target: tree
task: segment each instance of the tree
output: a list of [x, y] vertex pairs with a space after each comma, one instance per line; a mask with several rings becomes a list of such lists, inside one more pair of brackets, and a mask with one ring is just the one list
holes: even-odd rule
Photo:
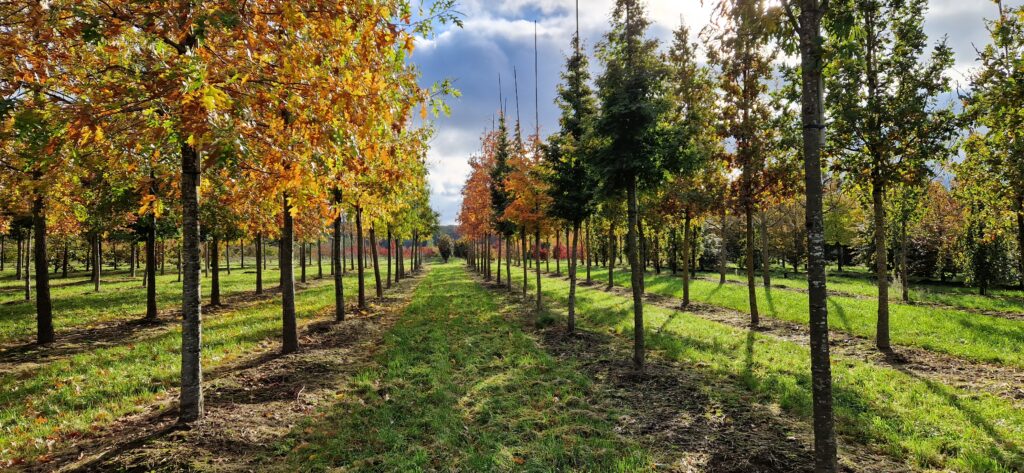
[[450, 236], [446, 234], [443, 234], [436, 238], [435, 239], [435, 243], [438, 249], [440, 255], [444, 262], [447, 263], [450, 256], [451, 256], [453, 247], [453, 242]]
[[767, 138], [770, 109], [767, 102], [768, 85], [775, 53], [768, 46], [772, 31], [768, 19], [766, 2], [762, 0], [725, 0], [716, 7], [727, 24], [720, 25], [716, 36], [717, 48], [709, 49], [709, 60], [721, 69], [719, 82], [722, 89], [724, 105], [722, 109], [723, 133], [735, 141], [735, 164], [740, 170], [739, 190], [740, 204], [745, 217], [746, 231], [746, 269], [751, 327], [758, 327], [759, 321], [756, 293], [754, 252], [755, 247], [753, 218], [758, 197], [758, 188], [763, 185], [763, 177], [768, 149]]
[[833, 14], [828, 17], [829, 38], [827, 43], [832, 61], [828, 66], [829, 107], [834, 120], [835, 131], [829, 144], [830, 152], [836, 156], [838, 168], [857, 182], [870, 187], [876, 276], [878, 288], [878, 315], [876, 345], [883, 350], [890, 349], [889, 329], [886, 195], [890, 186], [917, 175], [936, 156], [914, 151], [920, 148], [931, 149], [923, 140], [942, 140], [944, 135], [934, 133], [945, 127], [950, 114], [936, 105], [939, 95], [949, 91], [949, 81], [943, 74], [952, 64], [952, 52], [943, 40], [935, 46], [929, 57], [924, 57], [928, 39], [922, 27], [927, 0], [832, 0]]
[[612, 28], [598, 48], [598, 55], [606, 67], [604, 72], [596, 81], [600, 112], [594, 128], [600, 150], [595, 153], [592, 166], [606, 195], [626, 192], [628, 228], [628, 252], [630, 262], [634, 312], [634, 367], [639, 373], [644, 370], [643, 269], [639, 251], [638, 224], [638, 190], [641, 186], [654, 187], [663, 177], [670, 164], [658, 150], [658, 122], [666, 106], [663, 94], [664, 67], [656, 52], [658, 43], [643, 37], [650, 23], [646, 16], [643, 5], [639, 0], [617, 0], [612, 12]]
[[1009, 7], [1004, 5], [1002, 0], [996, 0], [999, 17], [987, 23], [992, 42], [979, 51], [980, 68], [972, 79], [971, 90], [965, 101], [967, 117], [979, 125], [978, 139], [984, 139], [991, 161], [991, 174], [976, 177], [1000, 183], [1010, 200], [1016, 222], [1018, 284], [1024, 290], [1024, 140], [1021, 136], [1024, 120], [1020, 113], [1024, 103], [1024, 83], [1019, 79], [1024, 63], [1024, 6]]
[[561, 111], [559, 132], [551, 136], [543, 154], [545, 164], [548, 168], [547, 177], [547, 188], [550, 198], [549, 215], [567, 222], [571, 228], [572, 238], [568, 264], [568, 270], [570, 283], [568, 303], [568, 330], [571, 334], [575, 329], [575, 313], [577, 274], [577, 254], [581, 224], [594, 212], [595, 189], [594, 174], [587, 165], [593, 160], [592, 129], [596, 113], [596, 106], [593, 93], [588, 84], [590, 79], [587, 56], [581, 50], [581, 40], [577, 31], [572, 40], [573, 53], [567, 59], [556, 101]]

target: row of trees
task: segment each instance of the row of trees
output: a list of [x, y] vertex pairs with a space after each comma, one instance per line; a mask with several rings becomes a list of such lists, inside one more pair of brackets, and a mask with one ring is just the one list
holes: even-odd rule
[[[180, 419], [187, 422], [203, 416], [201, 352], [201, 241], [210, 241], [209, 261], [218, 262], [221, 242], [252, 238], [259, 253], [267, 239], [279, 240], [283, 353], [298, 350], [293, 264], [294, 244], [331, 232], [337, 320], [346, 316], [340, 266], [343, 219], [355, 224], [356, 254], [364, 254], [364, 240], [378, 242], [383, 229], [389, 241], [417, 240], [431, 232], [437, 218], [428, 205], [425, 153], [431, 128], [413, 126], [414, 117], [445, 111], [440, 97], [449, 91], [445, 83], [426, 89], [418, 85], [419, 74], [409, 60], [417, 36], [427, 36], [438, 22], [458, 22], [450, 1], [433, 2], [415, 9], [405, 0], [147, 2], [143, 1], [9, 1], [0, 6], [0, 50], [6, 59], [0, 68], [0, 235], [31, 221], [39, 343], [55, 340], [47, 265], [57, 242], [81, 238], [90, 242], [91, 268], [100, 271], [103, 240], [131, 226], [145, 234], [149, 317], [155, 317], [156, 234], [176, 240], [182, 266], [182, 343]], [[360, 306], [365, 306], [362, 258], [358, 258]], [[132, 202], [136, 212], [119, 211]]]
[[[954, 56], [943, 38], [931, 43], [923, 28], [927, 0], [787, 0], [775, 5], [763, 0], [722, 0], [717, 4], [713, 24], [699, 33], [708, 62], [698, 61], [700, 48], [683, 25], [666, 49], [645, 35], [649, 24], [640, 0], [617, 0], [610, 29], [595, 51], [604, 71], [592, 81], [577, 32], [559, 89], [560, 128], [545, 140], [538, 132], [523, 143], [517, 126], [511, 139], [502, 113], [497, 129], [484, 133], [482, 153], [473, 158], [459, 219], [469, 261], [490, 278], [494, 237], [506, 242], [504, 267], [509, 268], [510, 241], [518, 239], [525, 278], [531, 260], [537, 269], [537, 304], [540, 308], [540, 264], [562, 236], [569, 249], [568, 331], [575, 329], [576, 260], [590, 261], [603, 260], [611, 287], [617, 255], [627, 254], [633, 289], [635, 368], [644, 369], [643, 272], [651, 262], [659, 272], [663, 261], [683, 273], [682, 305], [689, 304], [689, 277], [694, 265], [716, 260], [724, 283], [727, 254], [742, 251], [738, 264], [746, 273], [752, 328], [758, 327], [757, 268], [762, 268], [763, 285], [770, 286], [773, 262], [805, 267], [808, 283], [817, 470], [835, 471], [836, 443], [832, 418], [825, 266], [830, 257], [846, 264], [855, 255], [872, 266], [878, 289], [877, 347], [889, 350], [889, 283], [901, 280], [904, 298], [911, 269], [930, 276], [958, 275], [981, 290], [1016, 278], [1024, 285], [1024, 207], [1017, 135], [1023, 98], [1019, 79], [1024, 41], [1023, 10], [994, 2], [998, 16], [987, 23], [993, 42], [979, 52], [981, 65], [968, 90], [955, 95], [948, 77]], [[799, 55], [799, 65], [789, 65], [780, 57]], [[739, 222], [739, 239], [729, 230]], [[578, 250], [582, 227], [585, 250]]]

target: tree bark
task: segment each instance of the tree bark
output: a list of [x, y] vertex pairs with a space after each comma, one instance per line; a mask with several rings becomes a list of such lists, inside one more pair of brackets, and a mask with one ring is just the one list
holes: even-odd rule
[[522, 293], [524, 297], [527, 295], [528, 277], [528, 269], [527, 258], [528, 244], [525, 226], [520, 226], [520, 238], [522, 257], [523, 281]]
[[496, 283], [500, 286], [502, 283], [502, 277], [501, 279], [502, 271], [502, 236], [503, 235], [499, 234], [497, 240], [497, 264]]
[[505, 264], [506, 272], [506, 285], [508, 290], [511, 291], [512, 289], [511, 274], [511, 255], [512, 249], [511, 240], [511, 236], [507, 235], [505, 239], [505, 250], [506, 266]]
[[[335, 268], [334, 273], [335, 316], [335, 320], [339, 322], [345, 320], [344, 294], [343, 281], [342, 238], [342, 222], [340, 213], [335, 219], [333, 223], [334, 238], [332, 243], [333, 247], [332, 258], [332, 266]], [[337, 191], [335, 201], [340, 204], [341, 200], [341, 191]]]
[[217, 306], [221, 305], [220, 298], [220, 286], [219, 271], [220, 267], [219, 254], [219, 238], [215, 236], [212, 239], [212, 244], [209, 249], [210, 252], [211, 270], [212, 275], [211, 280], [210, 303], [213, 306]]
[[263, 239], [262, 232], [257, 232], [255, 245], [256, 247], [256, 294], [263, 294], [263, 282], [262, 278], [263, 274]]
[[542, 307], [542, 295], [541, 272], [539, 261], [541, 247], [540, 232], [539, 224], [534, 233], [535, 245], [535, 254], [536, 262], [535, 267], [536, 289], [536, 308], [539, 313]]
[[359, 309], [364, 310], [367, 308], [365, 293], [364, 268], [364, 257], [363, 259], [364, 248], [362, 218], [362, 208], [357, 206], [356, 209], [356, 229], [357, 259], [358, 305]]
[[101, 288], [102, 268], [102, 237], [100, 233], [97, 233], [94, 242], [93, 258], [94, 272], [94, 291], [99, 292]]
[[301, 283], [307, 283], [306, 272], [307, 261], [306, 254], [306, 244], [300, 241], [298, 246], [300, 250], [300, 279]]
[[909, 291], [909, 271], [907, 265], [907, 254], [908, 248], [906, 222], [905, 217], [901, 223], [900, 241], [900, 268], [901, 290], [901, 297], [904, 302], [910, 302]]
[[690, 303], [690, 258], [689, 258], [691, 234], [691, 215], [688, 209], [684, 217], [684, 236], [682, 256], [683, 264], [682, 268], [683, 288], [683, 294], [682, 307], [688, 307]]
[[[25, 253], [23, 281], [24, 283], [24, 301], [31, 301], [31, 269], [30, 264], [32, 260], [32, 249], [33, 238], [30, 232], [25, 243]], [[43, 268], [43, 272], [46, 273], [45, 264], [44, 262]]]
[[[756, 329], [759, 325], [759, 316], [756, 295], [756, 280], [754, 264], [754, 247], [753, 208], [751, 196], [747, 195], [745, 198], [746, 241], [746, 256], [745, 260], [747, 280], [749, 306], [751, 315], [750, 326]], [[750, 192], [748, 187], [747, 194]]]
[[[46, 250], [47, 228], [44, 199], [41, 193], [37, 192], [33, 201], [32, 213], [35, 242], [36, 300], [37, 320], [37, 343], [42, 344], [54, 342], [54, 332], [52, 316], [52, 308]], [[38, 180], [42, 177], [37, 173], [34, 180]]]
[[317, 279], [323, 279], [322, 254], [322, 238], [318, 236], [316, 244], [317, 246], [317, 259], [318, 275]]
[[874, 232], [876, 275], [878, 294], [878, 312], [876, 334], [876, 346], [882, 350], [890, 350], [889, 326], [887, 249], [885, 239], [886, 218], [884, 204], [884, 189], [881, 177], [879, 174], [880, 170], [874, 170], [873, 175], [872, 196], [873, 202]]
[[282, 353], [291, 353], [299, 350], [295, 302], [295, 293], [294, 272], [292, 263], [294, 234], [294, 223], [288, 193], [283, 194], [283, 221], [280, 244], [281, 250], [281, 259], [280, 281], [282, 296]]
[[375, 231], [375, 224], [371, 223], [369, 233], [372, 261], [374, 272], [376, 296], [379, 299], [383, 299], [383, 289], [379, 265], [378, 250], [378, 242]]
[[608, 282], [607, 289], [610, 290], [614, 288], [614, 276], [615, 258], [617, 251], [616, 245], [617, 239], [615, 233], [614, 219], [609, 219], [608, 234], [608, 262], [607, 266], [608, 272]]
[[199, 207], [199, 189], [201, 177], [201, 168], [198, 154], [192, 146], [186, 143], [181, 143], [181, 154], [182, 244], [182, 253], [184, 257], [182, 300], [182, 350], [179, 413], [179, 421], [186, 422], [195, 421], [203, 416], [204, 410], [202, 389], [201, 348], [200, 252], [199, 243], [200, 226], [198, 213]]
[[808, 260], [807, 265], [811, 362], [815, 471], [819, 473], [833, 473], [837, 471], [837, 443], [834, 426], [827, 304], [826, 271], [822, 196], [821, 151], [824, 140], [823, 72], [821, 20], [825, 12], [820, 0], [799, 0], [800, 13], [797, 26], [801, 53], [803, 148], [806, 193], [805, 222], [808, 235]]
[[589, 217], [586, 222], [585, 239], [586, 272], [586, 281], [588, 285], [592, 283], [592, 264], [593, 258], [591, 250], [591, 220]]
[[645, 354], [645, 348], [643, 314], [643, 269], [639, 260], [638, 220], [637, 183], [635, 176], [630, 179], [627, 193], [628, 205], [628, 246], [627, 250], [631, 271], [631, 280], [634, 310], [634, 348], [633, 361], [634, 369], [641, 374], [644, 370]]
[[727, 225], [726, 208], [724, 204], [720, 210], [721, 223], [720, 230], [720, 238], [719, 259], [718, 264], [719, 268], [719, 284], [726, 284], [727, 254]]
[[392, 286], [392, 261], [393, 243], [391, 226], [389, 223], [386, 228], [387, 254], [387, 271], [386, 286], [389, 290]]
[[1024, 290], [1024, 192], [1017, 195], [1016, 204], [1017, 208], [1016, 211], [1017, 233], [1018, 243], [1018, 269], [1020, 281], [1019, 282], [1019, 289]]
[[569, 274], [570, 284], [568, 303], [568, 332], [572, 334], [575, 330], [575, 311], [576, 293], [577, 247], [578, 243], [580, 226], [579, 222], [573, 222], [571, 253], [569, 259], [569, 266], [568, 270]]
[[145, 250], [146, 256], [146, 272], [145, 276], [147, 280], [147, 303], [146, 320], [156, 320], [157, 316], [156, 285], [156, 273], [157, 269], [156, 252], [156, 217], [152, 212], [149, 216], [149, 223], [146, 236]]
[[768, 225], [767, 221], [768, 217], [767, 213], [763, 209], [760, 213], [760, 227], [762, 254], [762, 271], [763, 285], [766, 290], [770, 289], [771, 285], [770, 242]]

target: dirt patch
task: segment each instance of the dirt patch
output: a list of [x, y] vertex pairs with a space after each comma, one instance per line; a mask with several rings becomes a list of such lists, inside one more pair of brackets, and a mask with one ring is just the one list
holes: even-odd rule
[[[580, 330], [570, 336], [562, 326], [535, 329], [531, 304], [520, 297], [506, 296], [522, 304], [520, 320], [528, 331], [533, 331], [541, 344], [557, 358], [576, 364], [596, 384], [594, 405], [606, 404], [623, 414], [618, 418], [617, 432], [636, 440], [655, 454], [659, 469], [682, 472], [772, 473], [813, 471], [813, 436], [808, 423], [785, 415], [776, 407], [757, 403], [751, 394], [739, 386], [704, 376], [697, 370], [654, 354], [649, 355], [644, 375], [637, 375], [632, 366], [632, 349], [628, 340], [608, 334]], [[842, 442], [841, 472], [895, 472], [910, 471], [906, 466], [851, 442]]]
[[93, 471], [265, 471], [280, 453], [273, 450], [278, 441], [290, 432], [302, 418], [313, 414], [318, 407], [334, 400], [349, 378], [371, 363], [385, 333], [399, 316], [422, 277], [422, 272], [392, 288], [381, 301], [373, 301], [368, 311], [360, 312], [353, 306], [344, 322], [328, 321], [334, 307], [325, 308], [321, 319], [304, 325], [300, 333], [301, 352], [280, 356], [276, 339], [264, 341], [251, 356], [208, 372], [204, 390], [206, 415], [203, 420], [186, 426], [177, 424], [176, 391], [169, 392], [145, 412], [122, 419], [110, 427], [83, 438], [53, 456], [51, 462], [31, 467], [27, 471], [87, 472]]
[[[901, 370], [917, 377], [934, 380], [950, 386], [970, 391], [981, 390], [1009, 400], [1019, 406], [1024, 406], [1024, 370], [999, 364], [977, 362], [914, 347], [898, 346], [885, 353], [876, 348], [873, 340], [837, 330], [830, 330], [830, 345], [832, 354]], [[702, 303], [692, 303], [684, 310], [700, 317], [744, 330], [749, 327], [750, 314]], [[758, 331], [787, 341], [805, 346], [809, 345], [809, 328], [803, 324], [764, 317], [760, 322]], [[681, 298], [646, 293], [645, 300], [657, 306], [672, 310], [680, 310]], [[631, 297], [632, 293], [625, 288], [617, 286], [611, 291], [620, 296]]]

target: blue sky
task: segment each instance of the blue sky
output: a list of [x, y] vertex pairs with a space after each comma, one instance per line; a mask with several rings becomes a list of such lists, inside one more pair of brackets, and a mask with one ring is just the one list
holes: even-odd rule
[[[441, 215], [441, 224], [455, 224], [461, 200], [460, 191], [469, 169], [467, 161], [479, 148], [479, 136], [489, 127], [499, 107], [498, 78], [500, 73], [509, 113], [514, 113], [513, 86], [513, 68], [517, 71], [523, 128], [532, 128], [536, 109], [542, 134], [547, 135], [556, 130], [558, 110], [554, 102], [555, 90], [575, 26], [575, 0], [462, 0], [457, 9], [463, 14], [464, 28], [443, 29], [435, 38], [419, 42], [413, 58], [422, 72], [424, 84], [451, 78], [463, 96], [449, 100], [453, 114], [436, 120], [437, 132], [428, 155], [433, 206]], [[927, 32], [935, 41], [945, 35], [957, 55], [957, 63], [949, 75], [959, 86], [965, 87], [975, 59], [975, 47], [981, 48], [988, 40], [983, 21], [996, 15], [996, 6], [989, 0], [932, 0], [926, 23]], [[710, 21], [712, 0], [679, 0], [647, 0], [649, 16], [654, 23], [649, 35], [667, 41], [675, 28], [684, 20], [694, 35]], [[580, 0], [580, 31], [589, 52], [606, 30], [613, 0]], [[539, 60], [538, 80], [534, 81], [534, 20], [537, 24]], [[539, 93], [539, 109], [534, 107], [535, 84]], [[1016, 5], [1024, 0], [1011, 0], [1003, 3]], [[596, 60], [591, 65], [600, 68]]]

